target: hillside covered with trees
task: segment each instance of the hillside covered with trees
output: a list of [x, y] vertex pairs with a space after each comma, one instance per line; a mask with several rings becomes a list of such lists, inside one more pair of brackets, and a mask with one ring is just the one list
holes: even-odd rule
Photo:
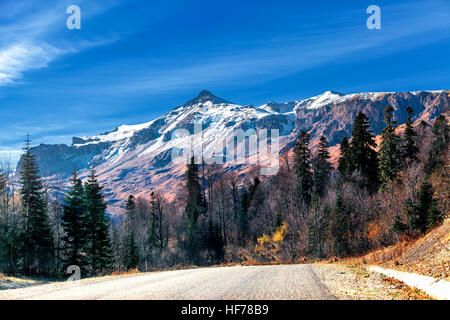
[[407, 109], [408, 119], [404, 127], [398, 128], [392, 117], [393, 109], [388, 105], [384, 112], [385, 126], [378, 141], [372, 132], [368, 117], [360, 111], [354, 121], [351, 137], [343, 138], [340, 144], [340, 155], [336, 170], [331, 163], [327, 139], [323, 136], [313, 153], [310, 143], [310, 135], [304, 131], [300, 133], [293, 149], [281, 155], [279, 172], [274, 176], [260, 177], [257, 168], [246, 174], [244, 184], [239, 183], [239, 173], [235, 171], [227, 172], [219, 165], [196, 165], [193, 157], [186, 169], [183, 191], [175, 201], [168, 202], [160, 192], [148, 190], [149, 197], [128, 197], [122, 217], [112, 221], [106, 211], [108, 207], [94, 168], [84, 182], [74, 173], [64, 197], [54, 196], [39, 176], [39, 170], [28, 139], [22, 156], [19, 181], [15, 181], [13, 172], [5, 167], [0, 173], [0, 272], [33, 276], [65, 276], [68, 265], [78, 265], [84, 277], [135, 269], [146, 271], [185, 265], [210, 265], [229, 262], [248, 263], [297, 262], [310, 258], [321, 259], [336, 257], [359, 256], [378, 248], [396, 243], [402, 239], [418, 237], [443, 222], [450, 211], [449, 178], [449, 125], [445, 115], [441, 114], [431, 123], [421, 122], [414, 125], [412, 108]]

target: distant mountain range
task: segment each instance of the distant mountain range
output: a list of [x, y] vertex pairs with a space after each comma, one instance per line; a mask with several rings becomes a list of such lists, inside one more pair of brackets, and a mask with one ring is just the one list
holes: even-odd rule
[[[128, 194], [145, 195], [154, 189], [162, 190], [167, 197], [173, 198], [179, 189], [179, 184], [184, 175], [185, 166], [174, 163], [171, 158], [172, 150], [186, 144], [186, 138], [172, 139], [172, 135], [176, 129], [185, 129], [193, 135], [196, 123], [201, 123], [203, 150], [220, 149], [223, 138], [237, 129], [256, 129], [278, 129], [280, 137], [279, 149], [284, 152], [294, 146], [298, 133], [302, 130], [310, 132], [313, 147], [322, 134], [328, 139], [330, 146], [338, 145], [343, 137], [350, 137], [354, 119], [358, 111], [362, 111], [369, 117], [374, 133], [379, 134], [384, 127], [383, 111], [388, 104], [395, 108], [394, 117], [398, 124], [403, 124], [407, 120], [406, 107], [411, 106], [415, 113], [415, 120], [430, 121], [443, 112], [449, 112], [450, 90], [436, 91], [367, 93], [345, 94], [331, 91], [303, 100], [282, 103], [270, 102], [260, 106], [242, 106], [218, 97], [207, 91], [203, 91], [196, 97], [157, 119], [138, 125], [121, 125], [113, 131], [90, 137], [74, 137], [72, 145], [52, 145], [42, 144], [32, 149], [40, 168], [40, 173], [51, 185], [65, 183], [74, 170], [79, 170], [83, 178], [92, 166], [96, 169], [109, 201], [109, 212], [119, 213]], [[226, 164], [226, 170], [237, 170], [242, 173], [253, 164]], [[265, 159], [260, 159], [263, 166]]]

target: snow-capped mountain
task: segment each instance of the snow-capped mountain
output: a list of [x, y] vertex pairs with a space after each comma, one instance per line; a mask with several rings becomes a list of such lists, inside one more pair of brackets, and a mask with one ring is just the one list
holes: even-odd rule
[[[280, 138], [279, 150], [287, 150], [293, 146], [299, 131], [304, 130], [308, 131], [312, 137], [313, 146], [323, 134], [327, 138], [331, 146], [336, 145], [345, 136], [350, 136], [354, 118], [359, 110], [365, 112], [371, 120], [372, 128], [377, 135], [383, 128], [383, 111], [388, 103], [395, 108], [394, 118], [400, 125], [406, 121], [406, 106], [411, 106], [415, 112], [416, 119], [431, 120], [442, 112], [449, 112], [450, 91], [429, 91], [397, 93], [368, 93], [346, 94], [330, 91], [304, 100], [282, 103], [270, 102], [258, 107], [238, 105], [218, 97], [207, 91], [202, 91], [199, 95], [186, 103], [173, 109], [166, 115], [145, 123], [136, 125], [121, 125], [113, 131], [90, 137], [74, 137], [72, 145], [40, 145], [32, 149], [39, 164], [41, 175], [51, 183], [66, 181], [74, 170], [80, 171], [83, 177], [91, 166], [95, 167], [109, 200], [111, 212], [119, 212], [123, 202], [129, 194], [144, 195], [155, 189], [159, 189], [172, 196], [176, 194], [185, 169], [184, 165], [172, 161], [171, 155], [175, 148], [181, 148], [194, 141], [201, 144], [206, 154], [223, 149], [224, 138], [229, 136], [239, 129], [245, 130], [253, 129], [257, 132], [263, 129], [278, 129]], [[226, 163], [226, 170], [244, 170], [258, 162], [264, 166], [265, 159], [258, 154], [248, 154], [259, 160], [244, 164]], [[183, 128], [190, 136], [175, 136], [174, 132]], [[266, 139], [269, 144], [272, 140]]]

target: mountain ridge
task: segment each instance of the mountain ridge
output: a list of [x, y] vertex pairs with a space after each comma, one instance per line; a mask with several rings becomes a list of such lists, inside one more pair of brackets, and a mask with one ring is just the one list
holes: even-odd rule
[[[440, 113], [448, 111], [450, 91], [425, 91], [390, 93], [376, 93], [368, 92], [352, 94], [343, 94], [331, 90], [307, 99], [282, 103], [269, 102], [261, 106], [242, 106], [217, 97], [207, 90], [203, 90], [195, 97], [184, 104], [173, 109], [163, 116], [142, 124], [118, 126], [115, 130], [91, 137], [74, 137], [72, 145], [39, 145], [32, 149], [41, 170], [41, 175], [52, 185], [65, 183], [74, 170], [80, 171], [80, 176], [85, 177], [90, 167], [95, 168], [105, 189], [112, 211], [119, 212], [124, 200], [129, 194], [142, 195], [149, 193], [153, 189], [162, 189], [167, 195], [176, 196], [184, 173], [184, 166], [174, 164], [171, 160], [172, 151], [187, 143], [187, 138], [172, 138], [178, 129], [183, 129], [191, 135], [202, 136], [202, 147], [206, 153], [212, 153], [224, 138], [236, 130], [278, 129], [280, 134], [280, 150], [288, 150], [294, 145], [296, 137], [301, 130], [309, 132], [312, 138], [311, 145], [314, 146], [322, 134], [328, 139], [330, 146], [338, 144], [343, 137], [349, 137], [354, 118], [359, 110], [368, 114], [374, 134], [379, 134], [384, 126], [383, 111], [388, 103], [394, 107], [394, 118], [400, 125], [406, 121], [406, 105], [411, 106], [415, 113], [415, 120], [432, 120]], [[253, 164], [224, 164], [226, 171], [234, 170], [241, 174], [255, 165], [265, 165], [265, 159], [260, 159], [260, 153], [248, 154], [249, 158], [255, 160]], [[196, 132], [196, 123], [202, 123], [200, 132]]]

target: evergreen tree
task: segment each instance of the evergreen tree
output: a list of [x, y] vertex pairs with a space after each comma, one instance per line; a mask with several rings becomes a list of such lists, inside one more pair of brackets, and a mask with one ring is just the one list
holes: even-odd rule
[[258, 188], [261, 182], [259, 177], [255, 176], [252, 183], [249, 184], [248, 190], [244, 189], [241, 199], [241, 205], [238, 218], [238, 225], [239, 239], [242, 246], [245, 246], [245, 240], [248, 234], [249, 225], [248, 216], [249, 210], [251, 203], [254, 198]]
[[274, 226], [273, 227], [273, 231], [274, 231], [281, 226], [282, 226], [283, 222], [284, 221], [282, 216], [280, 212], [278, 212], [275, 216]]
[[404, 223], [403, 222], [399, 214], [398, 213], [395, 217], [395, 219], [393, 224], [391, 227], [391, 231], [395, 232], [400, 234], [405, 232], [408, 228], [406, 224]]
[[159, 196], [155, 192], [151, 192], [150, 198], [151, 208], [150, 222], [149, 237], [149, 243], [152, 248], [158, 248], [160, 252], [164, 248], [163, 230], [162, 213], [161, 200]]
[[185, 210], [188, 222], [187, 231], [187, 246], [188, 256], [191, 261], [197, 259], [199, 249], [199, 241], [197, 232], [198, 230], [197, 222], [200, 215], [206, 211], [206, 205], [201, 188], [198, 165], [194, 161], [194, 157], [192, 157], [190, 162], [187, 166], [186, 177], [187, 199]]
[[63, 207], [63, 215], [61, 219], [61, 223], [64, 231], [63, 241], [64, 261], [63, 273], [69, 265], [78, 265], [84, 275], [86, 265], [86, 261], [84, 253], [84, 249], [86, 244], [87, 221], [85, 200], [84, 197], [84, 189], [81, 180], [77, 178], [77, 173], [74, 171], [72, 178], [70, 189], [66, 194]]
[[348, 140], [345, 136], [341, 141], [340, 148], [340, 157], [338, 161], [338, 168], [337, 168], [341, 182], [343, 182], [348, 181], [351, 175], [352, 171], [351, 155], [349, 151], [350, 151], [350, 145]]
[[96, 174], [93, 167], [87, 181], [84, 186], [87, 218], [87, 257], [91, 273], [93, 275], [105, 272], [110, 267], [111, 257], [111, 246], [109, 234], [109, 218], [105, 211], [107, 206], [102, 191], [103, 187], [99, 185]]
[[443, 221], [444, 217], [443, 213], [438, 210], [436, 200], [433, 196], [434, 192], [432, 186], [428, 181], [424, 180], [420, 187], [418, 196], [417, 203], [414, 203], [411, 199], [407, 199], [404, 206], [407, 216], [409, 217], [410, 223], [413, 229], [416, 229], [423, 233], [429, 228]]
[[223, 260], [224, 252], [224, 245], [220, 230], [220, 229], [213, 221], [210, 216], [208, 220], [207, 233], [205, 246], [208, 251], [211, 255], [212, 259], [211, 263], [216, 263]]
[[394, 180], [401, 169], [403, 164], [402, 160], [401, 143], [400, 137], [395, 134], [396, 122], [392, 120], [392, 114], [394, 110], [389, 104], [384, 111], [384, 117], [386, 125], [381, 134], [382, 139], [379, 151], [379, 176], [382, 187], [386, 187], [389, 182]]
[[139, 251], [134, 228], [134, 224], [136, 219], [136, 208], [135, 199], [133, 195], [129, 195], [125, 206], [126, 214], [124, 229], [124, 234], [122, 246], [122, 257], [123, 265], [126, 270], [137, 269], [139, 262]]
[[302, 131], [299, 136], [295, 148], [294, 146], [294, 151], [295, 171], [297, 179], [297, 184], [296, 188], [297, 194], [297, 200], [299, 207], [303, 203], [309, 205], [311, 198], [312, 189], [313, 183], [313, 178], [311, 170], [311, 153], [309, 148], [310, 136], [304, 131]]
[[445, 159], [448, 153], [449, 133], [449, 126], [445, 117], [442, 113], [436, 119], [434, 125], [432, 129], [432, 142], [428, 153], [428, 157], [424, 169], [427, 175], [431, 174], [435, 170], [444, 167]]
[[341, 256], [348, 253], [348, 238], [347, 234], [349, 230], [348, 223], [349, 223], [350, 207], [346, 205], [342, 196], [343, 195], [338, 194], [333, 210], [332, 215], [333, 215], [331, 223], [331, 232], [333, 241], [333, 245], [334, 251], [337, 256]]
[[23, 272], [28, 275], [37, 274], [50, 274], [54, 256], [54, 246], [52, 233], [47, 208], [47, 204], [44, 196], [43, 185], [38, 173], [35, 157], [31, 152], [30, 141], [27, 136], [25, 151], [21, 158], [20, 180], [21, 190], [21, 197], [23, 216], [23, 225], [21, 234], [23, 262], [22, 265]]
[[413, 161], [417, 161], [417, 155], [419, 151], [416, 140], [417, 134], [413, 127], [413, 123], [412, 119], [413, 115], [414, 112], [412, 108], [408, 106], [406, 109], [408, 116], [406, 123], [406, 126], [404, 136], [404, 156], [405, 160]]
[[376, 191], [378, 188], [378, 171], [377, 173], [378, 164], [377, 153], [374, 149], [376, 146], [375, 138], [371, 130], [369, 121], [366, 115], [359, 111], [354, 122], [349, 150], [351, 159], [351, 164], [350, 171], [353, 172], [355, 171], [359, 173], [362, 179], [360, 183], [362, 187], [366, 188], [370, 191]]
[[323, 136], [321, 136], [318, 148], [318, 153], [313, 163], [314, 175], [314, 183], [315, 191], [319, 197], [322, 197], [324, 193], [327, 186], [328, 186], [333, 168], [329, 161], [330, 157], [328, 150], [328, 144], [326, 138]]
[[138, 246], [135, 239], [135, 234], [131, 227], [125, 237], [124, 246], [124, 266], [127, 271], [130, 270], [135, 269], [138, 267], [139, 259], [139, 253]]
[[136, 215], [135, 211], [136, 209], [135, 198], [133, 195], [129, 195], [129, 196], [125, 205], [126, 215], [127, 218], [130, 223], [136, 218], [135, 215]]

